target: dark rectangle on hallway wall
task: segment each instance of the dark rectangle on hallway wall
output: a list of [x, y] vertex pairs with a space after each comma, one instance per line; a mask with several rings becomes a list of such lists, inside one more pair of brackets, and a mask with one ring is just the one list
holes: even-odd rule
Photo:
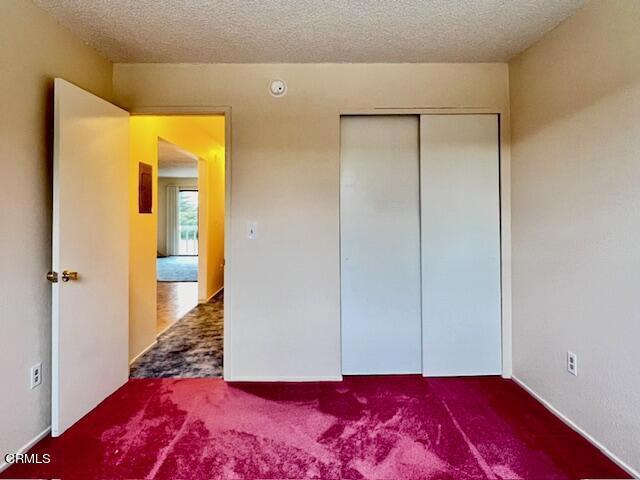
[[152, 165], [141, 162], [139, 164], [139, 213], [152, 213], [153, 190], [152, 186], [153, 184]]

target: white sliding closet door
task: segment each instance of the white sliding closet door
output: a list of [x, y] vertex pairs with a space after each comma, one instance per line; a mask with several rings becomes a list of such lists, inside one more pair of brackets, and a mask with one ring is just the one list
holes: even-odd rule
[[500, 252], [499, 183], [499, 146], [498, 119], [496, 115], [421, 115], [420, 179], [421, 186], [423, 361], [423, 375], [428, 376], [485, 375], [501, 374]]
[[419, 176], [419, 116], [346, 116], [341, 118], [341, 300], [342, 322], [342, 370], [344, 374], [393, 374], [421, 372], [420, 263]]

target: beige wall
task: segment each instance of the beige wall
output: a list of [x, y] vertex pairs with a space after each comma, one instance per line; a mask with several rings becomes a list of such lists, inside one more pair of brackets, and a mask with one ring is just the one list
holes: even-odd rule
[[[636, 0], [593, 1], [510, 64], [512, 127], [512, 181], [513, 329], [514, 375], [628, 464], [640, 470], [640, 254], [640, 2]], [[566, 350], [578, 354], [578, 377], [566, 372]]]
[[[206, 273], [204, 282], [199, 282], [199, 298], [208, 298], [207, 292], [221, 288], [223, 281], [222, 259], [224, 250], [224, 228], [209, 232], [209, 224], [223, 225], [224, 212], [214, 210], [210, 212], [208, 205], [215, 201], [224, 205], [224, 143], [225, 121], [223, 116], [153, 116], [135, 115], [131, 117], [130, 166], [131, 211], [130, 238], [131, 242], [130, 261], [130, 310], [129, 333], [129, 359], [133, 359], [153, 343], [156, 339], [157, 301], [157, 280], [156, 273], [158, 202], [157, 188], [153, 192], [153, 212], [149, 214], [138, 214], [138, 161], [153, 165], [154, 183], [157, 187], [158, 137], [181, 147], [198, 157], [199, 218], [201, 245], [207, 245], [207, 249], [199, 251], [199, 270]], [[210, 215], [220, 214], [220, 218], [209, 220]]]
[[[381, 108], [397, 108], [420, 112], [430, 107], [447, 107], [459, 112], [466, 107], [501, 113], [508, 122], [508, 72], [506, 64], [446, 64], [196, 65], [165, 65], [139, 64], [114, 66], [114, 90], [119, 104], [131, 108], [171, 106], [206, 106], [231, 107], [231, 212], [225, 290], [225, 317], [232, 320], [225, 324], [225, 377], [233, 379], [331, 379], [340, 378], [339, 241], [339, 114]], [[274, 98], [268, 94], [268, 80], [281, 77], [288, 82], [289, 92], [284, 98]], [[249, 221], [257, 222], [258, 239], [247, 240], [246, 228]]]
[[[111, 98], [112, 65], [61, 27], [50, 17], [30, 2], [22, 0], [1, 0], [0, 5], [0, 69], [3, 86], [0, 92], [0, 159], [3, 165], [0, 180], [0, 250], [2, 257], [0, 264], [0, 376], [3, 382], [0, 399], [0, 465], [6, 453], [14, 452], [50, 425], [51, 289], [44, 276], [51, 266], [51, 216], [52, 212], [51, 159], [52, 97], [53, 77], [62, 77], [104, 98]], [[43, 384], [32, 391], [29, 385], [29, 368], [41, 360], [43, 367]]]
[[197, 189], [198, 185], [198, 178], [185, 178], [163, 177], [158, 177], [157, 197], [158, 201], [157, 216], [157, 250], [161, 255], [166, 255], [166, 239], [167, 235], [166, 226], [166, 189], [168, 185], [193, 188]]

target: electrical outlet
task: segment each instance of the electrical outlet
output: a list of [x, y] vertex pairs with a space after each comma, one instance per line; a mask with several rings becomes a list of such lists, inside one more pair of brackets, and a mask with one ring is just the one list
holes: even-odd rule
[[31, 367], [30, 372], [30, 386], [32, 389], [40, 385], [42, 381], [42, 365], [43, 364], [39, 363]]
[[577, 355], [574, 353], [568, 350], [567, 355], [567, 371], [573, 375], [576, 376], [578, 375], [577, 364]]

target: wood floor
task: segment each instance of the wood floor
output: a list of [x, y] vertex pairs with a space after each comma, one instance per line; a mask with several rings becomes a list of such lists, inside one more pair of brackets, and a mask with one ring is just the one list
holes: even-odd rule
[[198, 304], [198, 286], [197, 282], [158, 282], [157, 287], [157, 333], [160, 333], [181, 318]]

